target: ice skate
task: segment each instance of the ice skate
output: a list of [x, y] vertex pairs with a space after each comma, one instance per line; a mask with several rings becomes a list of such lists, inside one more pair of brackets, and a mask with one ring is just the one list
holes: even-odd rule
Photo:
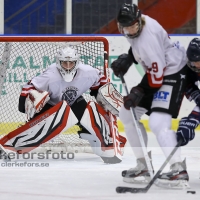
[[[146, 158], [139, 158], [138, 160], [137, 158], [137, 163], [136, 167], [132, 168], [131, 169], [122, 171], [122, 173], [123, 181], [129, 183], [134, 183], [141, 184], [148, 183], [151, 179], [145, 159]], [[151, 160], [151, 152], [149, 152], [149, 156]], [[152, 166], [152, 161], [151, 164]], [[152, 167], [153, 169], [153, 166]], [[154, 174], [154, 171], [153, 172]]]
[[186, 189], [190, 188], [188, 181], [189, 181], [189, 177], [186, 169], [186, 167], [187, 169], [185, 160], [182, 162], [178, 162], [171, 165], [170, 170], [170, 171], [166, 173], [162, 173], [158, 178], [156, 184], [157, 186], [162, 187], [178, 189]]

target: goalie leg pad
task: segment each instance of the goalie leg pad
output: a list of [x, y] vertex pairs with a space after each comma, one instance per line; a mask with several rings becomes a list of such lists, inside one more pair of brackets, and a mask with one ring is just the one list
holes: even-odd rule
[[94, 102], [89, 102], [84, 113], [82, 118], [80, 122], [90, 133], [91, 134], [82, 134], [80, 133], [81, 138], [89, 141], [92, 147], [95, 154], [99, 156], [107, 163], [114, 163], [121, 162], [121, 157], [123, 153], [122, 149], [124, 146], [126, 142], [126, 138], [122, 137], [124, 136], [119, 136], [118, 130], [117, 128], [116, 117], [111, 114], [112, 113], [107, 113], [102, 107]]
[[5, 148], [19, 153], [23, 153], [28, 152], [32, 150], [42, 144], [46, 142], [60, 134], [61, 132], [65, 131], [69, 128], [77, 123], [78, 121], [76, 117], [73, 113], [70, 107], [70, 106], [67, 105], [66, 101], [62, 101], [56, 105], [45, 112], [39, 115], [24, 125], [15, 130], [11, 132], [0, 140], [0, 144]]

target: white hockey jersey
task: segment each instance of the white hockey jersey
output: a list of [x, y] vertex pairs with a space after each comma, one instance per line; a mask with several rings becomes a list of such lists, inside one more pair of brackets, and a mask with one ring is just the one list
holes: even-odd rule
[[173, 74], [179, 71], [186, 65], [187, 61], [186, 53], [184, 47], [181, 47], [179, 42], [173, 43], [169, 37], [167, 33], [159, 23], [155, 20], [146, 15], [141, 15], [145, 20], [145, 24], [139, 36], [133, 39], [128, 38], [129, 43], [130, 43], [132, 48], [132, 52], [137, 62], [141, 64], [148, 76], [148, 82], [151, 87], [159, 87], [162, 85], [163, 77], [168, 75]]
[[54, 63], [48, 67], [43, 73], [38, 76], [34, 77], [29, 84], [24, 86], [22, 89], [21, 96], [27, 96], [28, 92], [32, 89], [33, 89], [33, 85], [37, 90], [41, 91], [45, 91], [49, 92], [50, 96], [50, 99], [48, 103], [52, 105], [55, 105], [62, 100], [66, 100], [69, 105], [72, 105], [76, 99], [89, 89], [97, 89], [101, 86], [107, 83], [107, 78], [103, 75], [101, 74], [99, 70], [94, 68], [91, 66], [80, 63], [79, 63], [78, 67], [77, 72], [74, 78], [71, 82], [66, 82], [62, 77], [56, 66], [56, 63]]

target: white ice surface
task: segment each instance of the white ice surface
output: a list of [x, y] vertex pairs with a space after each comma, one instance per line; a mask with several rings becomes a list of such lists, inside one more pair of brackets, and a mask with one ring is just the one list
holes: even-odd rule
[[[80, 200], [130, 200], [182, 200], [195, 200], [200, 199], [200, 181], [199, 177], [200, 169], [200, 133], [198, 133], [194, 141], [193, 141], [186, 147], [182, 148], [182, 158], [186, 157], [191, 189], [183, 190], [176, 190], [160, 188], [153, 185], [146, 194], [134, 194], [130, 193], [120, 194], [116, 193], [115, 188], [118, 186], [138, 187], [138, 185], [124, 183], [121, 176], [121, 171], [135, 166], [135, 158], [130, 148], [126, 147], [122, 162], [119, 164], [109, 165], [102, 162], [100, 158], [92, 154], [75, 154], [75, 160], [64, 159], [36, 160], [18, 160], [19, 163], [27, 162], [28, 163], [37, 163], [41, 164], [42, 162], [49, 163], [49, 167], [2, 167], [2, 159], [0, 162], [0, 200], [55, 200], [67, 199]], [[149, 132], [149, 150], [152, 150], [153, 164], [156, 171], [160, 168], [165, 159], [165, 158], [158, 145], [154, 135]], [[186, 190], [196, 191], [196, 194], [188, 194]], [[169, 164], [165, 169], [166, 172], [169, 168]], [[139, 187], [145, 187], [145, 185], [139, 185]]]

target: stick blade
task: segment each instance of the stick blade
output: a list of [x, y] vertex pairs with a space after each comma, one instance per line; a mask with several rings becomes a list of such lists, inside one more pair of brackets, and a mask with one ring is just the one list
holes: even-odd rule
[[116, 190], [117, 193], [124, 193], [128, 192], [133, 193], [146, 193], [148, 190], [145, 188], [137, 188], [123, 187], [117, 187]]

